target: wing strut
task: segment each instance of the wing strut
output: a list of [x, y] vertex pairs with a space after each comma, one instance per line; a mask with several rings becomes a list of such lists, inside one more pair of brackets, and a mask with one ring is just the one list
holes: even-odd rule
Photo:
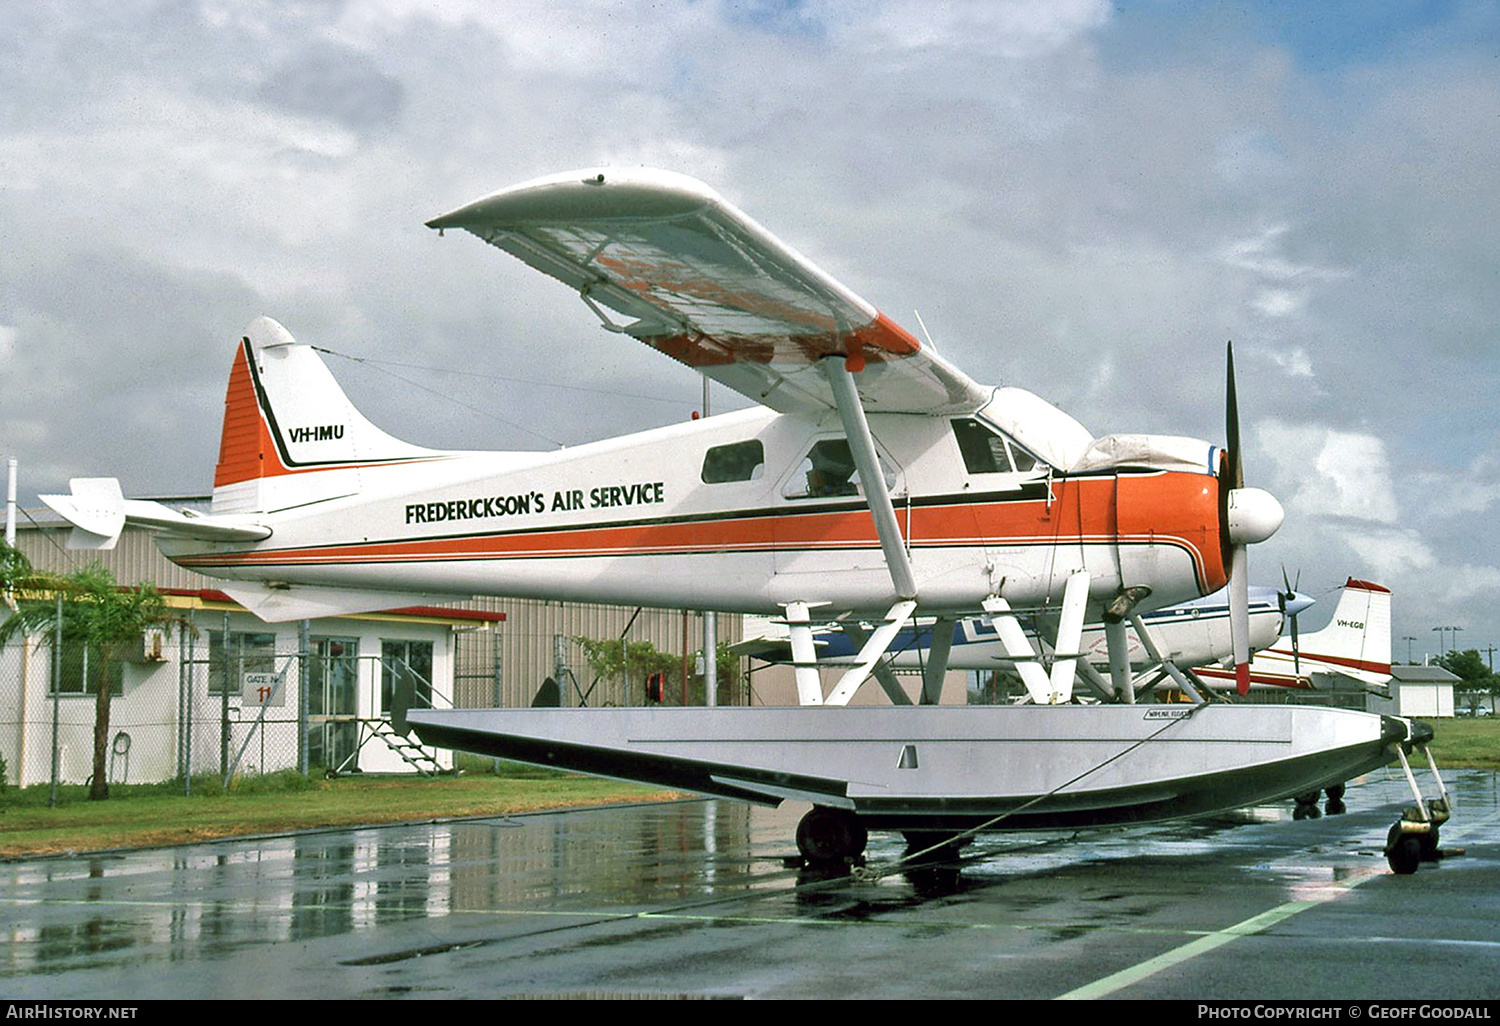
[[820, 364], [829, 382], [866, 498], [873, 517], [885, 560], [898, 598], [902, 600], [916, 600], [917, 592], [914, 576], [887, 486], [880, 469], [868, 423], [845, 358], [825, 358]]

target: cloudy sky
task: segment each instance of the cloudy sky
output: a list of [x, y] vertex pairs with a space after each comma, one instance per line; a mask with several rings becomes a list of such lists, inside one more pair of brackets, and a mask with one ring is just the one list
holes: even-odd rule
[[[1412, 0], [1254, 3], [1064, 0], [963, 3], [673, 0], [655, 2], [60, 0], [0, 5], [0, 453], [20, 459], [22, 504], [78, 475], [119, 475], [129, 495], [202, 494], [211, 483], [228, 361], [242, 328], [261, 313], [336, 354], [329, 362], [356, 402], [392, 434], [439, 447], [546, 448], [685, 419], [701, 397], [699, 380], [667, 359], [604, 331], [569, 291], [461, 232], [440, 240], [422, 222], [497, 188], [548, 172], [599, 165], [667, 167], [700, 177], [899, 322], [915, 329], [918, 310], [944, 355], [982, 381], [1031, 387], [1100, 433], [1143, 431], [1223, 439], [1224, 340], [1235, 340], [1249, 481], [1271, 488], [1288, 508], [1282, 532], [1251, 554], [1256, 583], [1277, 582], [1283, 563], [1320, 602], [1302, 626], [1320, 627], [1345, 576], [1367, 577], [1395, 589], [1395, 652], [1437, 650], [1436, 625], [1462, 625], [1461, 646], [1500, 644], [1500, 449], [1493, 406], [1500, 374], [1500, 5]], [[743, 405], [731, 392], [714, 393], [716, 411]]]

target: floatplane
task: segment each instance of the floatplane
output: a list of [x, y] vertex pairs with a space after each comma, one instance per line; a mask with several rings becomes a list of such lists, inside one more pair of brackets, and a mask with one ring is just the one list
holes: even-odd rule
[[[1228, 361], [1227, 446], [1167, 435], [1094, 435], [1071, 416], [1025, 389], [979, 384], [704, 185], [673, 172], [605, 168], [544, 177], [487, 196], [428, 222], [438, 232], [461, 228], [573, 289], [606, 330], [636, 339], [756, 402], [752, 409], [550, 452], [475, 452], [423, 449], [388, 436], [354, 408], [314, 350], [265, 317], [249, 327], [232, 362], [211, 512], [203, 517], [124, 497], [115, 479], [81, 479], [46, 502], [75, 525], [75, 545], [107, 546], [128, 520], [155, 529], [164, 554], [184, 567], [226, 580], [223, 590], [270, 621], [480, 594], [779, 615], [788, 626], [800, 705], [775, 708], [410, 710], [408, 723], [425, 743], [762, 803], [811, 802], [796, 837], [806, 859], [832, 862], [859, 857], [871, 828], [953, 839], [979, 830], [1120, 823], [1208, 814], [1278, 798], [1358, 776], [1429, 740], [1429, 728], [1403, 719], [1328, 708], [1243, 706], [1202, 701], [1176, 707], [1133, 705], [1125, 638], [1127, 623], [1145, 640], [1140, 614], [1230, 587], [1237, 681], [1248, 687], [1247, 548], [1273, 535], [1284, 515], [1273, 495], [1244, 485], [1231, 349]], [[960, 617], [982, 614], [993, 622], [1029, 693], [1021, 707], [849, 706], [911, 617], [933, 616], [941, 639]], [[1101, 621], [1110, 652], [1111, 702], [1075, 702], [1081, 628]], [[821, 686], [812, 618], [871, 627], [831, 690]], [[1043, 610], [1057, 617], [1049, 653], [1033, 649], [1017, 617]], [[933, 645], [926, 673], [941, 675], [950, 646]], [[1406, 834], [1427, 836], [1427, 813]]]

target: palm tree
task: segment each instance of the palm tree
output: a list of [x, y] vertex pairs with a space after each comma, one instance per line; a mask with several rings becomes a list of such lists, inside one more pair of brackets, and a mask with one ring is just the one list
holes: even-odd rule
[[[77, 645], [84, 654], [91, 679], [84, 681], [85, 690], [92, 688], [96, 696], [92, 778], [89, 797], [94, 800], [108, 798], [107, 758], [112, 691], [109, 680], [109, 657], [120, 644], [135, 644], [147, 628], [169, 622], [173, 617], [162, 596], [150, 584], [122, 588], [108, 569], [97, 563], [63, 575], [35, 569], [20, 551], [0, 544], [0, 587], [15, 610], [0, 626], [0, 644], [17, 635], [45, 635], [57, 643], [58, 595], [61, 599], [61, 633], [66, 645]], [[62, 658], [54, 649], [53, 658]]]

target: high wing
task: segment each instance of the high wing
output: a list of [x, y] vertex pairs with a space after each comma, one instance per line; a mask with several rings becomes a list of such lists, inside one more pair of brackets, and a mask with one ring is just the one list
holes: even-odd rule
[[837, 407], [830, 385], [815, 365], [826, 356], [844, 356], [855, 372], [860, 398], [870, 412], [943, 414], [976, 411], [992, 393], [946, 362], [884, 315], [791, 249], [703, 183], [684, 175], [653, 169], [602, 169], [551, 175], [502, 190], [428, 222], [433, 229], [462, 228], [575, 289], [608, 329], [631, 335], [730, 388], [779, 412], [820, 413]]

